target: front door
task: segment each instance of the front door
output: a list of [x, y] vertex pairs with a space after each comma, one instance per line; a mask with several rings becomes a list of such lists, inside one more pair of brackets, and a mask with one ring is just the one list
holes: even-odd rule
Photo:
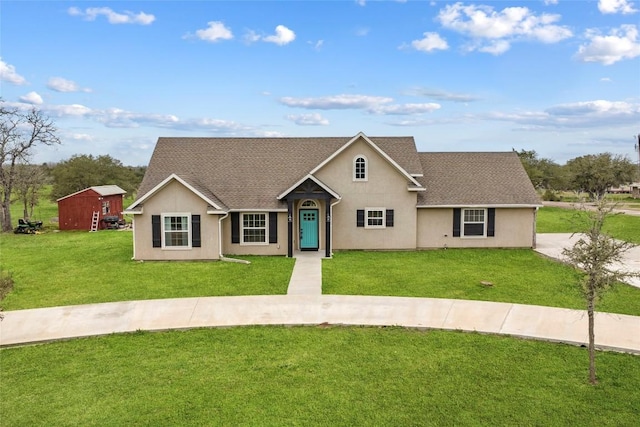
[[318, 209], [300, 209], [299, 213], [300, 233], [300, 250], [318, 250], [319, 245], [318, 230]]

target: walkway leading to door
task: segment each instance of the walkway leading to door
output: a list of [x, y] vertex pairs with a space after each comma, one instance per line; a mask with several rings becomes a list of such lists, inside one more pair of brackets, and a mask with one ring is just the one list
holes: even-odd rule
[[298, 252], [294, 254], [295, 262], [287, 293], [289, 295], [322, 295], [322, 256], [323, 252], [317, 251], [306, 251], [304, 252]]

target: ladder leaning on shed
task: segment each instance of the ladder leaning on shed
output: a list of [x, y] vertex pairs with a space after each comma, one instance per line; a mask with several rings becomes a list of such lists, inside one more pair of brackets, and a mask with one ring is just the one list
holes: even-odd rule
[[99, 211], [95, 211], [97, 212], [93, 212], [92, 220], [91, 223], [91, 227], [90, 231], [93, 232], [97, 231], [98, 230], [99, 218]]

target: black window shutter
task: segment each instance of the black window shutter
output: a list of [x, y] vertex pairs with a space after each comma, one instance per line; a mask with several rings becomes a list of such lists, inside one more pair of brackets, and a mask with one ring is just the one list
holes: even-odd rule
[[453, 237], [460, 237], [461, 231], [461, 208], [454, 208], [453, 211]]
[[278, 213], [276, 212], [269, 212], [269, 243], [278, 243], [277, 229], [277, 225]]
[[386, 212], [386, 227], [393, 227], [394, 225], [394, 210], [392, 209], [387, 209]]
[[496, 236], [495, 235], [495, 208], [488, 208], [488, 212], [487, 231], [487, 236], [492, 237]]
[[192, 231], [192, 247], [201, 247], [201, 215], [192, 215], [191, 219]]
[[363, 210], [357, 210], [357, 227], [364, 227], [365, 225], [365, 211]]
[[161, 233], [161, 219], [160, 215], [152, 215], [152, 247], [157, 248], [162, 246]]
[[231, 243], [240, 243], [240, 214], [237, 212], [232, 212], [231, 215]]

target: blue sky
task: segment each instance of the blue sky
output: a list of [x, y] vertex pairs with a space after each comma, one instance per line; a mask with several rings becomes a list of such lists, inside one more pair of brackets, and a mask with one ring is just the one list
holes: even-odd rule
[[635, 161], [634, 138], [640, 131], [640, 1], [625, 0], [435, 1], [216, 1], [154, 2], [100, 1], [83, 2], [3, 0], [0, 4], [0, 90], [5, 103], [20, 108], [38, 107], [56, 121], [62, 145], [38, 148], [32, 160], [38, 162], [64, 160], [75, 154], [108, 154], [128, 165], [146, 165], [158, 136], [352, 136], [361, 131], [370, 136], [413, 135], [420, 151], [503, 151], [527, 149], [560, 163], [587, 154], [606, 152], [625, 155]]

